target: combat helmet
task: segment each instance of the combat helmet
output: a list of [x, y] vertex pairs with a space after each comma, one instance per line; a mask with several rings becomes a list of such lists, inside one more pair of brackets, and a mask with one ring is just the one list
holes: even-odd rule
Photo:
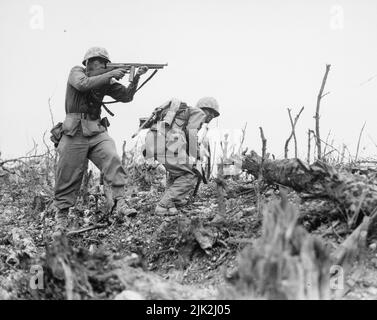
[[87, 60], [91, 58], [98, 57], [105, 59], [107, 62], [111, 62], [109, 56], [108, 52], [105, 48], [99, 47], [92, 47], [87, 50], [87, 51], [82, 62], [82, 63], [85, 67], [86, 65]]
[[217, 117], [220, 115], [219, 110], [219, 105], [216, 99], [212, 97], [204, 97], [200, 99], [199, 99], [196, 105], [196, 107], [203, 109], [209, 109], [215, 112], [215, 117]]

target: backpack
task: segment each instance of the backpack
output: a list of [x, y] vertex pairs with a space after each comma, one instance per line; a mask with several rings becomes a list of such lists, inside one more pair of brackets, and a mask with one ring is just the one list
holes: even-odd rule
[[190, 115], [189, 108], [186, 103], [180, 101], [176, 99], [172, 99], [160, 107], [160, 111], [156, 118], [155, 123], [160, 122], [164, 122], [167, 129], [168, 130], [175, 128], [179, 128], [185, 131]]
[[[182, 131], [184, 135], [184, 139], [188, 142], [188, 133], [186, 129], [190, 116], [190, 110], [186, 103], [180, 101], [175, 99], [172, 99], [160, 107], [155, 109], [156, 115], [153, 122], [146, 128], [150, 129], [146, 138], [146, 147], [149, 151], [149, 155], [153, 154], [155, 159], [159, 155], [164, 155], [166, 151], [172, 141], [177, 133]], [[164, 136], [160, 134], [157, 127], [163, 125], [164, 127]], [[156, 143], [158, 139], [160, 142]]]

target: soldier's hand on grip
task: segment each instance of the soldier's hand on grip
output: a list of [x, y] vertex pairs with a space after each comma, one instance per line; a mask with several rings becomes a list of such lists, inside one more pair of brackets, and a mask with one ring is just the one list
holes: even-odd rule
[[118, 68], [120, 69], [117, 69], [110, 71], [111, 76], [116, 79], [118, 80], [122, 79], [125, 75], [126, 74], [126, 70], [122, 68]]

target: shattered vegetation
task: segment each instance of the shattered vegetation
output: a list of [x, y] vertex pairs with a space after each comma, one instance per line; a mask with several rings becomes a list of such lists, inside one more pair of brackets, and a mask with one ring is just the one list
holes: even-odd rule
[[[376, 222], [374, 209], [377, 202], [376, 175], [374, 171], [342, 165], [332, 166], [322, 161], [309, 166], [297, 159], [264, 160], [262, 181], [258, 180], [261, 158], [254, 152], [243, 157], [243, 174], [235, 177], [224, 176], [221, 181], [223, 203], [219, 207], [219, 179], [211, 179], [207, 185], [201, 185], [197, 196], [175, 216], [163, 217], [154, 215], [154, 208], [162, 194], [166, 181], [165, 169], [157, 163], [140, 161], [132, 151], [123, 156], [123, 164], [128, 174], [127, 202], [138, 212], [132, 216], [112, 215], [106, 220], [106, 187], [102, 185], [100, 177], [90, 172], [85, 178], [75, 207], [69, 213], [72, 228], [77, 229], [103, 221], [107, 221], [103, 227], [61, 238], [53, 242], [50, 237], [55, 223], [51, 204], [53, 194], [55, 154], [49, 153], [8, 162], [0, 159], [0, 299], [339, 299], [358, 298], [373, 299], [377, 297], [376, 256]], [[331, 285], [339, 274], [331, 270], [334, 265], [344, 267], [345, 279], [343, 288], [335, 290]], [[42, 270], [40, 282], [35, 281], [38, 270]], [[223, 219], [216, 219], [221, 209]], [[262, 203], [260, 211], [256, 201]]]

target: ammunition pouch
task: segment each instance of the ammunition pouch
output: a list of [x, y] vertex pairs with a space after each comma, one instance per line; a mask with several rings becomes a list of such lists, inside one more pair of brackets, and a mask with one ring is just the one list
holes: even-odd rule
[[63, 135], [63, 123], [61, 122], [59, 122], [51, 129], [50, 133], [51, 133], [50, 139], [54, 144], [54, 146], [56, 149]]

